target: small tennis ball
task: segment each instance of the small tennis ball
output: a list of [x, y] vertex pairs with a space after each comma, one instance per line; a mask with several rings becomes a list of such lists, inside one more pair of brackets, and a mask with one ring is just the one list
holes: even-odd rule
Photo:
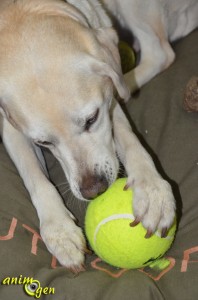
[[146, 230], [141, 223], [134, 227], [130, 227], [130, 223], [134, 220], [132, 205], [133, 192], [130, 190], [124, 191], [123, 189], [126, 184], [126, 179], [118, 179], [107, 191], [92, 201], [88, 206], [85, 218], [85, 233], [92, 248], [101, 259], [111, 265], [122, 268], [131, 269], [140, 268], [150, 264], [164, 255], [171, 245], [173, 241], [176, 228], [176, 220], [170, 229], [166, 238], [161, 238], [160, 233], [156, 232], [151, 238], [147, 239], [145, 238]]
[[135, 54], [133, 50], [126, 42], [122, 41], [120, 41], [118, 45], [121, 61], [122, 71], [124, 74], [128, 72], [134, 68], [136, 63], [136, 59]]

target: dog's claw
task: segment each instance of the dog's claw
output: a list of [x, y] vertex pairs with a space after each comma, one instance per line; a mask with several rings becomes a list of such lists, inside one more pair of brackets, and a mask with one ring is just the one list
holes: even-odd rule
[[137, 216], [134, 221], [130, 223], [130, 226], [133, 227], [137, 226], [140, 222], [140, 220]]
[[125, 191], [126, 191], [130, 188], [133, 187], [134, 183], [134, 180], [130, 181], [132, 182], [127, 182], [123, 189]]
[[161, 238], [166, 238], [168, 234], [168, 230], [167, 227], [166, 227], [162, 229], [161, 234]]
[[74, 277], [78, 276], [80, 272], [85, 272], [86, 270], [85, 265], [83, 264], [79, 266], [74, 266], [68, 269], [74, 274]]
[[88, 255], [92, 255], [93, 253], [93, 251], [87, 248], [84, 248], [84, 253]]
[[148, 239], [153, 235], [153, 231], [150, 229], [148, 229], [146, 234], [145, 237], [147, 239]]
[[125, 191], [127, 191], [129, 188], [129, 184], [126, 184], [123, 189]]

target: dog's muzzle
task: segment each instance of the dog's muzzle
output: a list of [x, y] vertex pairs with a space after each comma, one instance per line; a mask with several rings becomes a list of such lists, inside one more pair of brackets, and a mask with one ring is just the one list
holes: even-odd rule
[[80, 189], [81, 194], [85, 199], [90, 200], [94, 199], [97, 196], [101, 194], [107, 190], [108, 186], [108, 182], [105, 176], [104, 175], [96, 176], [98, 175], [85, 174], [87, 175], [83, 176], [81, 184]]

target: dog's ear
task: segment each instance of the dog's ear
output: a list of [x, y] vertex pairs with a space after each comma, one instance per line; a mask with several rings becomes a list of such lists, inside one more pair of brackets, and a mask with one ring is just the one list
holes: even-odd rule
[[95, 60], [93, 61], [91, 65], [91, 68], [94, 74], [97, 74], [101, 76], [105, 76], [111, 79], [120, 97], [126, 101], [128, 101], [130, 97], [130, 92], [128, 88], [124, 79], [124, 77], [121, 71], [115, 70], [113, 67], [106, 63], [101, 61]]
[[100, 28], [95, 30], [96, 37], [103, 49], [103, 50], [107, 52], [106, 54], [110, 55], [110, 56], [119, 67], [120, 65], [120, 57], [118, 49], [118, 38], [117, 34], [113, 28], [111, 27], [106, 28], [104, 27], [105, 28]]
[[104, 61], [105, 62], [98, 62], [94, 64], [93, 63], [93, 67], [94, 71], [101, 75], [110, 77], [120, 97], [126, 101], [130, 98], [130, 92], [125, 82], [121, 67], [120, 57], [118, 49], [118, 38], [116, 32], [110, 27], [108, 28], [100, 28], [95, 30], [96, 37], [100, 45], [100, 51], [102, 54]]

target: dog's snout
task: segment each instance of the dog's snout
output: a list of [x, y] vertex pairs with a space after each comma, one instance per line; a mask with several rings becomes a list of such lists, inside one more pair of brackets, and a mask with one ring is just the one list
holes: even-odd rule
[[97, 196], [101, 194], [107, 190], [108, 186], [108, 182], [104, 175], [99, 176], [93, 175], [87, 175], [82, 178], [81, 188], [80, 186], [80, 191], [83, 197], [84, 198], [88, 200], [94, 199]]

